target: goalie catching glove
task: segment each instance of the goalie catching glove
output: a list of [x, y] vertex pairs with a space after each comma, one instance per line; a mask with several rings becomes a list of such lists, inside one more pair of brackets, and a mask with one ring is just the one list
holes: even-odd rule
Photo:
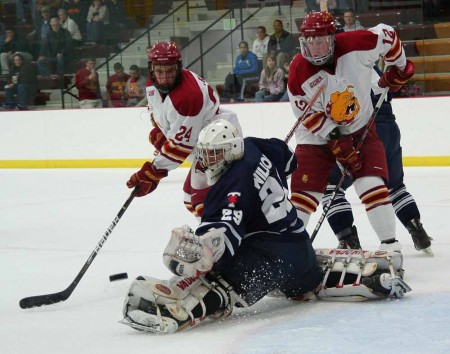
[[335, 156], [337, 161], [344, 167], [348, 167], [352, 175], [362, 167], [360, 159], [354, 146], [353, 139], [351, 135], [341, 136], [336, 127], [330, 134], [331, 140], [328, 141], [328, 145]]
[[213, 228], [201, 236], [195, 235], [193, 231], [187, 224], [172, 230], [171, 238], [163, 254], [163, 259], [164, 263], [172, 273], [181, 276], [190, 276], [197, 277], [208, 272], [212, 269], [214, 262], [217, 262], [222, 256], [225, 250], [224, 235], [225, 228], [217, 229]]
[[402, 72], [397, 66], [393, 66], [389, 67], [387, 71], [382, 75], [378, 82], [378, 86], [382, 88], [389, 87], [389, 92], [397, 92], [413, 77], [414, 73], [414, 64], [410, 60], [406, 60], [406, 66]]
[[141, 169], [137, 172], [132, 175], [127, 183], [128, 188], [133, 188], [139, 185], [139, 191], [136, 195], [137, 197], [141, 197], [146, 195], [154, 191], [158, 185], [161, 179], [168, 175], [168, 171], [164, 169], [158, 169], [150, 162], [145, 162]]

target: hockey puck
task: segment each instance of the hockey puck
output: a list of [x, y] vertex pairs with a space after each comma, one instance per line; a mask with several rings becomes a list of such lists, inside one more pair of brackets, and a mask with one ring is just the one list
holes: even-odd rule
[[109, 278], [111, 282], [114, 281], [125, 279], [129, 278], [127, 273], [117, 273], [119, 274], [114, 274], [109, 276]]

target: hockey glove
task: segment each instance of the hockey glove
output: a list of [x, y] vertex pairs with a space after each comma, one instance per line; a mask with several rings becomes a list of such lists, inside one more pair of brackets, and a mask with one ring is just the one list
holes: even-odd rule
[[224, 235], [225, 228], [216, 229], [212, 228], [206, 233], [200, 236], [194, 234], [193, 230], [188, 225], [184, 225], [172, 230], [171, 238], [163, 253], [163, 261], [170, 271], [176, 275], [183, 276], [190, 276], [197, 277], [208, 272], [212, 269], [214, 262], [217, 262], [222, 256], [225, 250]]
[[378, 86], [382, 88], [389, 87], [389, 92], [397, 92], [411, 79], [414, 74], [414, 65], [411, 61], [407, 60], [406, 65], [403, 72], [396, 66], [391, 66], [381, 77], [378, 82]]
[[154, 146], [159, 153], [161, 149], [164, 144], [167, 140], [164, 134], [160, 129], [160, 128], [156, 126], [156, 127], [152, 129], [149, 135], [149, 139], [150, 143]]
[[160, 180], [168, 175], [168, 171], [164, 169], [159, 169], [155, 168], [151, 162], [145, 162], [141, 169], [130, 177], [129, 181], [127, 183], [128, 188], [133, 188], [136, 186], [140, 187], [139, 191], [136, 196], [141, 197], [146, 195], [154, 191], [158, 185]]
[[337, 161], [344, 167], [348, 167], [351, 173], [358, 171], [362, 166], [361, 161], [354, 147], [353, 142], [352, 136], [348, 135], [339, 138], [330, 140], [328, 143], [329, 146], [335, 156]]

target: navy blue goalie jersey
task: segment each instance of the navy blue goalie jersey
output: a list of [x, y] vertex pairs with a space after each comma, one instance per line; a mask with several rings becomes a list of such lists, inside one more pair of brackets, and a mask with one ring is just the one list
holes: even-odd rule
[[287, 178], [295, 169], [297, 165], [295, 155], [284, 142], [278, 139], [263, 139], [250, 137], [244, 139], [244, 157], [240, 160], [234, 161], [229, 169], [211, 189], [205, 198], [202, 220], [196, 231], [196, 235], [204, 235], [209, 229], [225, 227], [225, 240], [226, 250], [221, 261], [228, 259], [234, 255], [244, 239], [249, 237], [253, 238], [262, 233], [280, 237], [287, 233], [303, 233], [298, 237], [307, 237], [302, 221], [297, 217], [296, 211], [288, 198], [288, 191]]

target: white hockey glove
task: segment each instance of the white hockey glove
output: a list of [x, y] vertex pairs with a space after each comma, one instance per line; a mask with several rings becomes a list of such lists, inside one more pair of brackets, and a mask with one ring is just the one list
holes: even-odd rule
[[170, 271], [176, 275], [183, 276], [192, 276], [197, 277], [208, 272], [212, 269], [214, 262], [218, 261], [225, 251], [224, 234], [225, 228], [216, 229], [212, 227], [208, 232], [201, 236], [195, 235], [193, 231], [187, 224], [172, 230], [171, 238], [163, 254], [163, 261]]

